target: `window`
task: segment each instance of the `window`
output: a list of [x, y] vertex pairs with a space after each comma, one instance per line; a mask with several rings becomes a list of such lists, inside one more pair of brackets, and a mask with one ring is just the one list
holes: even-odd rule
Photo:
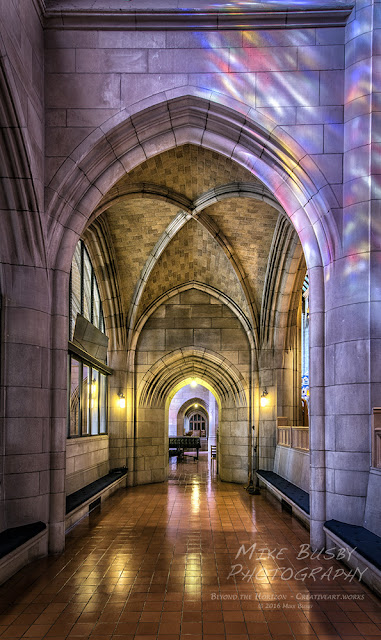
[[74, 252], [70, 277], [70, 290], [69, 295], [70, 307], [69, 339], [70, 341], [73, 337], [77, 314], [83, 315], [86, 319], [103, 332], [105, 331], [103, 315], [99, 291], [93, 267], [83, 241], [79, 241]]
[[372, 466], [378, 469], [381, 469], [381, 408], [373, 408], [372, 419]]
[[107, 375], [96, 368], [87, 364], [76, 357], [69, 355], [70, 393], [69, 421], [68, 430], [68, 437], [90, 436], [95, 435], [102, 435], [107, 433]]
[[[73, 352], [73, 343], [69, 344], [68, 423], [68, 437], [73, 437], [102, 435], [107, 433], [107, 376], [111, 373], [101, 363], [97, 366], [97, 360], [85, 352], [81, 356]], [[100, 295], [93, 267], [88, 253], [82, 241], [77, 244], [73, 257], [70, 278], [70, 310], [69, 339], [72, 339], [78, 314], [82, 315], [104, 333], [104, 322]]]
[[204, 431], [205, 434], [206, 427], [206, 423], [205, 418], [202, 414], [198, 413], [194, 413], [190, 418], [189, 423], [189, 429], [194, 432], [195, 431]]
[[301, 385], [302, 401], [308, 405], [309, 401], [309, 285], [308, 274], [306, 274], [303, 284], [302, 291], [302, 306], [301, 329], [301, 337], [302, 367], [301, 371], [302, 379]]

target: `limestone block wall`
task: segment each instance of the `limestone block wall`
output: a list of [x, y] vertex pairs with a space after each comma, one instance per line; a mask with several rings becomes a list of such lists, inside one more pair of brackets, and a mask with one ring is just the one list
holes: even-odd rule
[[[137, 345], [136, 354], [136, 369], [137, 389], [139, 390], [144, 377], [153, 365], [174, 351], [194, 347], [202, 351], [206, 349], [221, 356], [236, 367], [246, 381], [250, 381], [250, 349], [246, 334], [240, 322], [233, 312], [217, 298], [203, 291], [191, 289], [182, 292], [168, 299], [153, 313], [144, 326]], [[243, 482], [247, 480], [249, 435], [248, 409], [235, 406], [234, 400], [227, 398], [222, 401], [220, 420], [220, 471], [222, 479]], [[164, 409], [137, 406], [137, 424], [136, 461], [139, 467], [136, 473], [136, 482], [148, 482], [166, 479], [167, 471], [167, 452], [161, 452], [161, 445], [168, 442], [164, 440], [163, 427], [166, 423]], [[207, 366], [205, 372], [205, 379], [208, 383]], [[163, 462], [159, 463], [157, 457]]]
[[[109, 447], [109, 463], [110, 469], [120, 468], [125, 466], [129, 467], [127, 456], [127, 437], [128, 433], [127, 424], [132, 409], [130, 396], [127, 389], [127, 375], [126, 371], [127, 365], [125, 349], [108, 353], [108, 362], [110, 366], [114, 371], [113, 375], [108, 377], [108, 425]], [[126, 397], [126, 408], [120, 408], [118, 402], [120, 392]]]
[[[183, 95], [206, 90], [219, 102], [235, 99], [248, 102], [249, 109], [257, 109], [259, 116], [269, 117], [274, 126], [278, 125], [309, 153], [313, 154], [319, 167], [332, 183], [341, 183], [341, 162], [335, 162], [334, 155], [342, 153], [342, 140], [337, 134], [337, 126], [343, 123], [344, 43], [344, 28], [306, 28], [271, 31], [264, 29], [245, 37], [241, 31], [231, 32], [198, 32], [164, 31], [146, 32], [118, 31], [117, 20], [115, 30], [85, 29], [82, 20], [81, 31], [52, 29], [47, 32], [46, 43], [46, 102], [48, 110], [48, 125], [47, 184], [59, 166], [59, 157], [70, 154], [99, 127], [125, 108], [134, 114], [136, 105], [144, 104], [144, 108], [156, 102], [159, 96], [169, 98], [181, 91]], [[229, 60], [235, 60], [229, 69], [229, 85], [223, 72]]]
[[68, 439], [66, 447], [66, 494], [68, 495], [105, 475], [109, 472], [109, 438], [106, 434], [105, 436], [98, 436]]
[[[1, 234], [0, 251], [1, 339], [0, 408], [0, 475], [0, 529], [21, 525], [35, 520], [49, 521], [50, 467], [50, 414], [49, 391], [50, 383], [50, 312], [47, 274], [42, 268], [44, 260], [40, 211], [43, 202], [44, 136], [43, 65], [44, 50], [41, 14], [42, 6], [37, 3], [20, 4], [11, 0], [0, 10], [0, 46], [1, 50], [0, 79], [1, 108], [0, 201]], [[17, 225], [17, 233], [11, 232]]]
[[[277, 375], [277, 371], [274, 367], [274, 350], [271, 348], [263, 348], [260, 354], [257, 397], [256, 401], [258, 408], [258, 413], [254, 422], [259, 442], [259, 446], [256, 463], [260, 469], [273, 470], [276, 442], [277, 393], [279, 381]], [[260, 404], [260, 397], [265, 389], [267, 390], [268, 405], [263, 408]]]
[[[376, 221], [379, 217], [378, 185], [379, 179], [372, 157], [379, 138], [379, 114], [377, 56], [379, 52], [379, 3], [371, 2], [357, 3], [346, 28], [346, 57], [343, 134], [344, 138], [342, 252], [338, 261], [326, 268], [326, 323], [325, 378], [320, 384], [325, 384], [325, 442], [319, 446], [326, 449], [326, 517], [360, 525], [365, 523], [375, 531], [380, 531], [380, 524], [376, 514], [379, 509], [378, 473], [371, 471], [370, 439], [372, 407], [378, 406], [381, 390], [380, 343], [380, 272], [376, 265], [379, 261], [380, 239]], [[323, 360], [318, 349], [310, 353], [314, 367]], [[318, 347], [323, 344], [321, 335]], [[354, 80], [361, 77], [361, 84]], [[311, 413], [317, 413], [314, 406]], [[316, 444], [311, 442], [311, 450]]]
[[[2, 43], [2, 51], [3, 63], [0, 75], [5, 71], [7, 87], [7, 92], [2, 94], [4, 99], [9, 99], [11, 91], [15, 120], [7, 125], [19, 127], [23, 140], [24, 151], [29, 160], [29, 166], [39, 207], [43, 210], [44, 166], [44, 42], [42, 23], [42, 7], [40, 3], [29, 2], [21, 4], [14, 0], [9, 0], [0, 17], [0, 36]], [[29, 178], [16, 172], [2, 173], [2, 178], [14, 176], [21, 178]], [[15, 147], [9, 157], [16, 161]], [[6, 126], [6, 122], [2, 121], [2, 126]]]
[[309, 452], [305, 452], [290, 448], [277, 445], [276, 447], [273, 471], [284, 478], [306, 491], [310, 492], [310, 457]]
[[[24, 266], [13, 267], [9, 265], [1, 271], [7, 285], [2, 302], [4, 341], [2, 345], [2, 380], [3, 386], [1, 395], [3, 452], [4, 456], [1, 488], [3, 509], [1, 528], [17, 526], [38, 520], [48, 523], [49, 519], [50, 469], [51, 462], [50, 455], [51, 438], [50, 433], [50, 356], [49, 341], [50, 313], [49, 302], [44, 295], [48, 285], [45, 271]], [[57, 468], [63, 467], [63, 460], [56, 460]], [[67, 375], [62, 371], [62, 385]]]
[[134, 457], [135, 455], [134, 466], [135, 471], [134, 480], [134, 484], [145, 484], [153, 482], [161, 482], [167, 479], [168, 473], [168, 435], [164, 427], [165, 423], [165, 412], [164, 408], [143, 408], [139, 407], [137, 417], [135, 446]]
[[381, 469], [372, 468], [370, 471], [367, 489], [367, 496], [365, 509], [364, 524], [365, 527], [377, 535], [381, 536], [381, 513], [380, 506], [381, 484]]
[[247, 482], [249, 470], [251, 452], [250, 443], [250, 435], [249, 412], [248, 407], [223, 406], [221, 410], [221, 416], [218, 434], [218, 452], [219, 476], [224, 481], [242, 483]]
[[179, 348], [190, 346], [209, 349], [222, 354], [248, 378], [250, 369], [250, 354], [248, 340], [240, 322], [232, 311], [218, 299], [202, 291], [191, 289], [170, 298], [153, 313], [146, 323], [140, 337], [136, 351], [136, 363], [137, 387], [150, 366], [165, 354]]

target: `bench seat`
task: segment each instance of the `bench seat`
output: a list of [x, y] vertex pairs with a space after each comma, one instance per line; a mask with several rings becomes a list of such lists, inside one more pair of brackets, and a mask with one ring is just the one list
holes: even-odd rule
[[7, 529], [0, 533], [0, 558], [2, 558], [10, 553], [38, 534], [46, 528], [46, 524], [40, 521], [16, 527]]
[[334, 534], [355, 550], [369, 562], [375, 566], [381, 572], [381, 537], [373, 533], [364, 527], [345, 523], [333, 519], [328, 521], [324, 525], [326, 529]]
[[[277, 493], [287, 502], [288, 502], [295, 511], [295, 515], [300, 516], [307, 525], [310, 512], [310, 501], [308, 493], [274, 472], [265, 470], [260, 470], [256, 472], [260, 481], [263, 481], [265, 485], [267, 485], [269, 489], [274, 488]], [[299, 508], [300, 513], [297, 512]]]
[[48, 551], [48, 529], [45, 523], [39, 521], [7, 529], [0, 533], [0, 585], [8, 579], [27, 564], [40, 557], [47, 555]]
[[66, 497], [66, 514], [70, 513], [104, 490], [106, 488], [127, 474], [126, 468], [121, 470], [113, 471], [80, 489]]

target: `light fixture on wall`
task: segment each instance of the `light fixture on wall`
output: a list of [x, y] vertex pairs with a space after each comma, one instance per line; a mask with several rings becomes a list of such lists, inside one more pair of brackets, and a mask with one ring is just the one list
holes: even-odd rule
[[126, 401], [125, 397], [123, 393], [119, 393], [118, 396], [118, 402], [119, 408], [124, 409], [126, 406]]
[[193, 388], [197, 387], [197, 383], [198, 384], [196, 380], [194, 379], [192, 379], [191, 383], [190, 381], [190, 386]]
[[268, 406], [269, 402], [267, 389], [265, 387], [260, 398], [260, 403], [261, 407], [264, 407]]
[[193, 407], [198, 408], [199, 405], [197, 403], [193, 405], [195, 406]]

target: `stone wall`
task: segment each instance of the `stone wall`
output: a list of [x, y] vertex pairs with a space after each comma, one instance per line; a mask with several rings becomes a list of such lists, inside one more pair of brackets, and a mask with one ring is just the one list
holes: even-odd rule
[[[142, 384], [152, 366], [167, 355], [180, 350], [192, 347], [202, 352], [206, 350], [212, 354], [217, 354], [237, 369], [246, 381], [247, 386], [250, 379], [250, 347], [245, 333], [240, 322], [231, 310], [218, 299], [206, 292], [190, 289], [167, 299], [151, 316], [145, 324], [140, 336], [136, 351], [136, 369], [137, 389], [141, 390]], [[150, 407], [139, 403], [137, 418], [137, 431], [136, 452], [137, 462], [136, 483], [164, 480], [167, 476], [167, 434], [163, 434], [163, 425], [166, 424], [164, 407]], [[223, 479], [243, 482], [247, 479], [249, 435], [248, 412], [247, 407], [237, 406], [233, 398], [222, 398], [219, 420], [220, 428], [220, 474]], [[211, 380], [206, 366], [204, 373], [206, 383]], [[183, 379], [188, 377], [185, 372]]]
[[275, 453], [274, 464], [273, 471], [295, 485], [308, 492], [310, 491], [310, 457], [309, 452], [305, 452], [290, 448], [277, 445]]
[[381, 469], [372, 468], [370, 472], [367, 489], [367, 496], [364, 520], [364, 526], [377, 535], [381, 536], [381, 515], [380, 506], [381, 484]]
[[68, 439], [66, 447], [66, 494], [68, 495], [72, 493], [103, 476], [109, 472], [109, 438], [106, 436], [99, 436]]
[[[1, 414], [2, 420], [2, 500], [4, 508], [0, 527], [15, 526], [34, 518], [49, 522], [50, 550], [63, 550], [66, 417], [66, 383], [68, 276], [74, 247], [101, 199], [126, 172], [162, 152], [185, 143], [201, 145], [244, 166], [266, 185], [293, 222], [304, 250], [310, 278], [311, 376], [311, 539], [315, 547], [323, 544], [322, 523], [331, 516], [361, 525], [376, 506], [375, 474], [370, 472], [370, 415], [380, 396], [380, 200], [376, 156], [380, 139], [379, 74], [380, 31], [379, 2], [358, 0], [346, 27], [328, 27], [329, 11], [315, 27], [243, 30], [169, 31], [120, 30], [120, 11], [109, 18], [108, 27], [86, 25], [84, 15], [75, 16], [75, 9], [84, 5], [73, 0], [70, 23], [60, 15], [46, 18], [45, 53], [39, 3], [3, 3], [0, 14], [3, 148], [13, 153], [1, 153], [1, 285], [3, 325]], [[201, 315], [197, 326], [186, 306], [167, 302], [142, 333], [137, 353], [137, 382], [157, 359], [185, 344], [216, 349], [246, 377], [250, 358], [243, 331], [232, 333], [234, 319], [222, 306], [222, 315]], [[226, 441], [221, 443], [222, 470], [229, 461], [242, 472], [244, 456], [233, 459], [229, 448], [240, 436], [245, 449], [248, 420], [246, 407], [222, 407], [221, 432]], [[147, 436], [155, 450], [142, 454], [140, 482], [155, 478], [151, 461], [162, 455], [158, 469], [164, 476], [164, 442], [152, 434], [164, 418], [163, 409], [143, 408]], [[116, 415], [117, 431], [113, 455], [118, 456], [123, 417]], [[259, 382], [275, 395], [275, 378], [259, 375]], [[265, 355], [260, 367], [267, 372], [282, 365], [279, 357], [269, 366]], [[133, 440], [132, 416], [128, 414], [129, 442]], [[170, 304], [185, 315], [171, 317]], [[231, 466], [225, 478], [236, 477]], [[77, 20], [81, 28], [66, 28]], [[43, 183], [47, 208], [43, 213]], [[198, 306], [219, 307], [209, 302]]]
[[[344, 52], [344, 28], [305, 28], [270, 31], [265, 29], [249, 33], [247, 38], [242, 32], [204, 32], [202, 38], [198, 32], [164, 31], [147, 32], [119, 31], [116, 18], [115, 30], [90, 29], [81, 31], [52, 29], [47, 32], [47, 69], [46, 100], [49, 132], [48, 145], [47, 183], [53, 177], [63, 156], [68, 156], [100, 126], [113, 118], [125, 108], [133, 114], [140, 103], [147, 107], [161, 98], [175, 96], [180, 88], [183, 95], [202, 92], [207, 89], [212, 98], [222, 102], [247, 101], [250, 109], [256, 109], [260, 118], [268, 118], [287, 133], [293, 141], [314, 156], [319, 167], [332, 183], [342, 183], [341, 160], [335, 161], [334, 155], [342, 153], [342, 140], [336, 131], [343, 122]], [[234, 65], [229, 70], [229, 84], [222, 72], [234, 58]]]
[[35, 3], [20, 4], [11, 0], [0, 7], [0, 89], [1, 99], [0, 148], [0, 208], [1, 230], [0, 265], [0, 288], [2, 315], [1, 373], [0, 380], [0, 474], [2, 479], [0, 487], [0, 530], [36, 520], [49, 521], [50, 468], [50, 343], [50, 313], [49, 286], [44, 264], [41, 211], [43, 206], [44, 164], [44, 102], [43, 98], [44, 70], [44, 51], [42, 21], [42, 7]]

